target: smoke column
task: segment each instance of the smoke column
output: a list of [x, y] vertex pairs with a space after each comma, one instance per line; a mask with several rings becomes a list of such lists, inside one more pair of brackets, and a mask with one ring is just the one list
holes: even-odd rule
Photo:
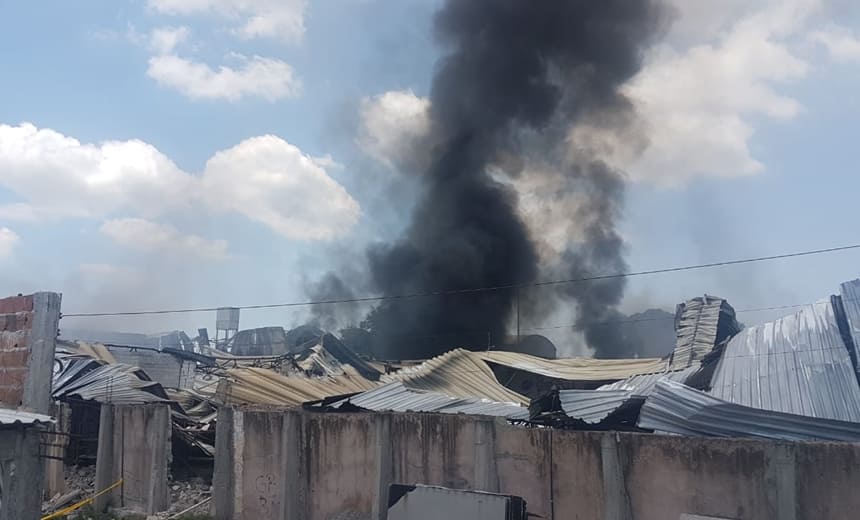
[[[367, 251], [372, 285], [386, 295], [528, 283], [548, 274], [577, 277], [624, 270], [623, 243], [615, 228], [623, 206], [624, 178], [591, 153], [571, 153], [566, 139], [571, 128], [586, 120], [606, 128], [625, 124], [632, 109], [618, 89], [640, 69], [642, 52], [662, 27], [664, 10], [653, 0], [563, 0], [543, 1], [507, 0], [449, 0], [435, 17], [435, 35], [447, 53], [438, 63], [431, 91], [431, 165], [421, 174], [422, 193], [405, 234], [395, 243], [376, 245]], [[512, 289], [383, 302], [367, 317], [381, 352], [400, 358], [418, 358], [438, 354], [456, 345], [480, 349], [501, 341], [510, 324], [517, 295]], [[542, 270], [535, 242], [519, 213], [515, 191], [499, 176], [513, 179], [525, 174], [523, 167], [533, 158], [552, 163], [566, 178], [566, 187], [587, 194], [587, 202], [569, 213], [582, 230], [581, 237], [548, 272]], [[609, 327], [591, 326], [593, 322], [612, 318], [623, 293], [623, 280], [574, 284], [545, 296], [574, 302], [580, 326], [590, 346], [602, 357], [622, 355], [625, 349]], [[543, 297], [531, 295], [523, 300], [533, 303]]]

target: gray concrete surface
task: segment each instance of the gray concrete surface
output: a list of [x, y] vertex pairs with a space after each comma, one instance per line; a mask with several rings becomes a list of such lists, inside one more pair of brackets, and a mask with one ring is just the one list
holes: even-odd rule
[[50, 415], [55, 419], [56, 423], [48, 427], [42, 437], [44, 444], [43, 451], [46, 456], [45, 462], [44, 499], [49, 499], [58, 494], [63, 494], [67, 492], [67, 487], [65, 477], [65, 467], [64, 460], [69, 440], [69, 433], [71, 424], [71, 409], [68, 404], [56, 402], [52, 406]]
[[137, 405], [102, 405], [96, 468], [96, 489], [101, 490], [122, 479], [122, 485], [112, 492], [102, 496], [96, 505], [101, 510], [109, 506], [150, 514], [166, 510], [169, 506], [168, 476], [171, 452], [171, 431], [170, 410], [167, 404], [154, 403]]
[[742, 519], [777, 518], [851, 518], [860, 508], [860, 443], [781, 443], [755, 440], [694, 438], [609, 432], [578, 432], [514, 427], [500, 420], [452, 415], [410, 414], [331, 414], [251, 408], [224, 408], [219, 413], [214, 497], [217, 520], [383, 518], [389, 483], [424, 484], [523, 496], [531, 512], [553, 520], [618, 519], [654, 520], [679, 519], [682, 515]]
[[60, 315], [61, 295], [56, 293], [42, 292], [33, 294], [33, 319], [29, 342], [30, 355], [28, 365], [28, 375], [24, 385], [23, 400], [23, 407], [38, 413], [49, 414], [52, 405], [51, 384], [54, 362], [55, 349]]
[[0, 520], [9, 520], [38, 519], [42, 501], [42, 484], [43, 472], [39, 460], [39, 428], [18, 426], [0, 428]]

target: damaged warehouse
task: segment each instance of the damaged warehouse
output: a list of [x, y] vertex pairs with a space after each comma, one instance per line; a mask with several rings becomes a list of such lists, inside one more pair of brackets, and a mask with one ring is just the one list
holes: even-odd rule
[[[791, 520], [856, 518], [860, 509], [860, 285], [856, 264], [860, 244], [801, 243], [852, 234], [856, 148], [835, 137], [853, 134], [853, 84], [842, 75], [815, 96], [824, 64], [860, 61], [860, 12], [816, 0], [737, 2], [673, 0], [437, 0], [433, 2], [310, 2], [306, 0], [145, 0], [76, 11], [61, 1], [47, 10], [11, 1], [0, 38], [8, 40], [7, 116], [23, 123], [0, 120], [0, 352], [0, 520]], [[765, 120], [801, 121], [807, 121], [763, 138]]]
[[[44, 515], [85, 502], [96, 509], [174, 514], [190, 507], [218, 518], [328, 518], [341, 513], [383, 519], [391, 484], [417, 485], [509, 495], [525, 502], [529, 514], [566, 519], [573, 510], [604, 519], [619, 507], [634, 518], [663, 518], [665, 514], [694, 514], [733, 518], [754, 512], [753, 517], [806, 518], [834, 508], [853, 508], [854, 494], [847, 488], [812, 485], [788, 491], [785, 482], [761, 489], [761, 494], [733, 494], [718, 500], [706, 491], [726, 479], [763, 478], [789, 463], [800, 476], [810, 464], [835, 464], [828, 457], [855, 459], [860, 440], [860, 387], [854, 350], [859, 317], [852, 293], [860, 293], [860, 279], [841, 285], [839, 294], [767, 323], [742, 329], [728, 301], [711, 296], [690, 299], [677, 307], [675, 348], [663, 358], [620, 359], [566, 358], [550, 360], [516, 352], [455, 350], [420, 362], [377, 361], [354, 354], [334, 335], [321, 332], [317, 339], [278, 355], [240, 356], [193, 343], [191, 349], [136, 350], [144, 347], [56, 339], [49, 416], [15, 410], [0, 430], [15, 447], [33, 431], [41, 447], [34, 456], [46, 462]], [[651, 485], [640, 478], [639, 458], [646, 457], [669, 478], [687, 481], [676, 501], [650, 502]], [[716, 474], [699, 458], [704, 453], [731, 461]], [[122, 356], [153, 368], [163, 382], [153, 380], [143, 368], [118, 361]], [[755, 469], [735, 467], [739, 456], [762, 461]], [[845, 484], [858, 481], [853, 465], [843, 466]], [[576, 475], [565, 469], [570, 464], [581, 469]], [[619, 496], [618, 478], [627, 492]], [[2, 489], [17, 489], [12, 481]]]

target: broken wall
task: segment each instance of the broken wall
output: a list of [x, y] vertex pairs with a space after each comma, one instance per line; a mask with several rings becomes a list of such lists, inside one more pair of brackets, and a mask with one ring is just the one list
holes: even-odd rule
[[495, 418], [424, 414], [318, 414], [309, 412], [225, 407], [219, 411], [214, 491], [216, 519], [383, 519], [389, 483], [426, 484], [523, 496], [530, 512], [548, 519], [666, 520], [689, 514], [729, 518], [847, 518], [860, 508], [860, 443], [781, 443], [755, 440], [698, 438], [609, 432], [581, 432], [516, 427]]
[[[0, 299], [0, 408], [25, 410], [42, 414], [51, 414], [51, 384], [61, 298], [60, 294], [43, 292], [25, 296], [17, 296]], [[4, 424], [0, 433], [0, 520], [10, 520], [38, 518], [40, 512], [44, 474], [44, 462], [40, 455], [40, 429], [33, 425], [25, 426]]]
[[121, 480], [121, 484], [112, 491], [99, 497], [95, 506], [101, 511], [108, 506], [119, 507], [149, 514], [167, 510], [169, 506], [168, 475], [171, 453], [171, 425], [169, 405], [161, 402], [135, 405], [102, 405], [100, 422], [95, 487], [100, 490], [106, 489]]
[[60, 295], [55, 293], [37, 293], [32, 295], [11, 297], [0, 299], [0, 407], [13, 409], [22, 408], [34, 412], [45, 414], [50, 413], [51, 395], [51, 379], [60, 310]]

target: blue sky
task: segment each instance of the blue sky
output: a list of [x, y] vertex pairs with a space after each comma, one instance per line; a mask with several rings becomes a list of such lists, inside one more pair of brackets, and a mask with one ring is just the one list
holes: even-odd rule
[[[65, 312], [266, 303], [306, 299], [305, 285], [327, 270], [360, 265], [366, 243], [395, 236], [408, 220], [413, 181], [398, 171], [421, 129], [428, 89], [439, 52], [431, 37], [432, 15], [439, 2], [414, 0], [275, 1], [193, 0], [89, 1], [83, 2], [3, 2], [0, 6], [0, 284], [3, 294], [44, 290], [63, 291]], [[860, 25], [852, 3], [817, 0], [677, 2], [675, 25], [649, 55], [627, 92], [640, 109], [652, 145], [643, 153], [607, 158], [630, 175], [626, 216], [621, 228], [629, 244], [628, 265], [637, 270], [860, 243], [852, 212], [859, 187], [855, 126], [860, 110]], [[726, 297], [739, 309], [813, 301], [834, 291], [838, 282], [860, 276], [860, 251], [764, 264], [631, 279], [623, 310], [664, 307], [705, 292]], [[206, 315], [65, 321], [64, 326], [151, 331], [213, 325], [214, 316]], [[302, 312], [274, 310], [244, 313], [243, 325], [296, 324]], [[772, 313], [741, 315], [748, 324], [774, 317]], [[563, 311], [540, 325], [552, 325], [565, 318]]]

